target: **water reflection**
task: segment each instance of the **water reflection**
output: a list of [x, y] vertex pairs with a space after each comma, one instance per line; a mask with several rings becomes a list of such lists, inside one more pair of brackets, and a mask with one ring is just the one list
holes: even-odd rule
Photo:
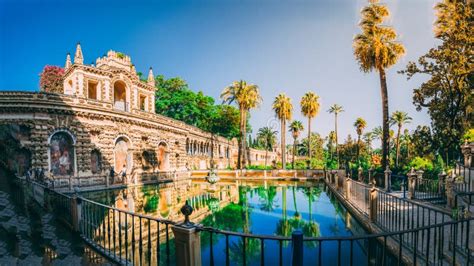
[[[227, 181], [223, 180], [212, 186], [204, 181], [188, 181], [115, 190], [82, 193], [86, 197], [121, 209], [159, 218], [163, 218], [175, 221], [183, 221], [180, 209], [186, 200], [195, 208], [191, 218], [193, 222], [223, 230], [253, 234], [290, 236], [295, 229], [301, 229], [306, 237], [333, 236], [345, 236], [366, 233], [335, 198], [330, 194], [322, 183], [302, 182], [261, 182]], [[215, 262], [219, 264], [225, 263], [226, 240], [229, 242], [229, 253], [232, 263], [243, 264], [242, 254], [246, 254], [246, 262], [252, 265], [259, 262], [262, 251], [266, 254], [275, 254], [279, 249], [279, 241], [265, 241], [263, 247], [260, 239], [253, 238], [229, 237], [228, 241], [224, 235], [201, 232], [201, 239], [203, 264], [206, 265], [210, 259], [211, 245]], [[142, 226], [144, 230], [141, 244], [148, 248], [147, 230], [152, 236], [150, 260], [155, 262], [158, 258], [154, 246], [158, 237], [160, 245], [166, 244], [166, 231], [152, 223], [149, 229], [146, 221], [142, 224], [137, 224], [137, 218], [134, 223], [129, 221], [130, 225], [126, 229], [130, 238], [133, 231], [138, 232]], [[305, 261], [312, 262], [317, 260], [316, 255], [319, 244], [315, 241], [305, 243]], [[288, 241], [282, 241], [282, 251], [284, 263], [289, 263], [290, 246]], [[335, 242], [322, 246], [323, 253], [337, 252]], [[354, 246], [354, 255], [364, 256], [363, 243]], [[105, 225], [101, 225], [107, 230], [111, 225], [106, 222], [113, 213], [109, 212], [103, 218]], [[278, 263], [278, 256], [268, 255], [267, 263]], [[172, 231], [167, 231], [171, 242], [170, 258], [173, 258]], [[135, 246], [127, 254], [143, 253]], [[165, 247], [160, 246], [159, 250], [166, 253]], [[329, 256], [322, 261], [333, 259]], [[119, 238], [124, 237], [117, 233]]]

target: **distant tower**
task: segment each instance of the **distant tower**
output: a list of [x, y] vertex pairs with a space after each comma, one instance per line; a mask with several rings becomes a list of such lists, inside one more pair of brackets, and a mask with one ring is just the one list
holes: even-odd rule
[[77, 43], [77, 45], [74, 59], [74, 63], [77, 64], [83, 64], [83, 56], [81, 47], [80, 43]]
[[153, 74], [152, 67], [150, 67], [147, 80], [147, 84], [151, 86], [155, 86], [155, 79]]
[[66, 70], [71, 67], [72, 63], [71, 60], [70, 53], [67, 53], [66, 61], [65, 66], [65, 68]]

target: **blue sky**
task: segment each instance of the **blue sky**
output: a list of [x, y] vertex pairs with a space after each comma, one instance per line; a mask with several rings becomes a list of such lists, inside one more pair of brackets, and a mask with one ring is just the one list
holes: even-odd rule
[[[260, 86], [264, 101], [260, 108], [252, 112], [251, 122], [255, 132], [260, 126], [275, 125], [271, 104], [277, 93], [284, 92], [292, 98], [295, 107], [294, 118], [307, 122], [300, 113], [299, 102], [302, 95], [310, 89], [321, 96], [321, 112], [313, 122], [313, 130], [326, 135], [334, 126], [333, 116], [325, 112], [332, 103], [343, 105], [346, 111], [340, 117], [340, 140], [345, 139], [348, 134], [356, 135], [352, 124], [358, 116], [368, 120], [368, 130], [381, 124], [382, 117], [379, 81], [377, 72], [365, 74], [359, 70], [352, 53], [352, 38], [358, 31], [359, 11], [368, 1], [352, 0], [272, 1], [268, 0], [250, 1], [225, 0], [181, 1], [48, 1], [0, 0], [0, 90], [37, 90], [39, 82], [38, 75], [44, 65], [63, 65], [67, 51], [73, 53], [77, 42], [81, 42], [86, 63], [91, 63], [111, 49], [129, 54], [138, 71], [146, 72], [149, 66], [153, 67], [155, 74], [163, 74], [168, 77], [180, 76], [185, 79], [193, 90], [201, 90], [217, 99], [222, 89], [236, 79], [244, 79]], [[435, 17], [433, 9], [436, 0], [385, 0], [392, 12], [389, 24], [394, 26], [407, 50], [407, 55], [388, 71], [389, 104], [390, 111], [401, 110], [408, 112], [414, 119], [409, 129], [419, 124], [429, 124], [430, 120], [425, 112], [417, 112], [412, 104], [412, 90], [422, 82], [423, 78], [407, 81], [405, 77], [396, 73], [411, 60], [415, 60], [436, 44], [432, 30]]]

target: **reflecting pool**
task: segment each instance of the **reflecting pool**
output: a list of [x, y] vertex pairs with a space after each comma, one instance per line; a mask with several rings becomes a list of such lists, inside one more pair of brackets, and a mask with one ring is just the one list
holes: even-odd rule
[[[263, 182], [229, 181], [222, 180], [215, 185], [211, 185], [204, 181], [190, 181], [112, 190], [82, 193], [84, 197], [118, 208], [159, 218], [179, 221], [183, 219], [180, 210], [186, 200], [195, 208], [190, 220], [203, 225], [229, 231], [254, 234], [288, 236], [295, 230], [300, 230], [308, 237], [323, 237], [361, 235], [367, 233], [322, 183], [310, 182], [267, 181]], [[243, 265], [244, 245], [247, 265], [259, 265], [261, 261], [262, 247], [260, 239], [243, 239], [238, 236], [232, 236], [227, 239], [229, 243], [229, 256], [233, 265]], [[219, 234], [212, 234], [212, 240], [209, 232], [201, 232], [202, 265], [208, 265], [212, 255], [216, 265], [225, 264], [226, 252], [226, 236]], [[321, 243], [314, 241], [304, 243], [304, 262], [310, 264], [320, 260], [325, 266], [334, 263], [338, 245], [337, 240]], [[279, 263], [279, 240], [265, 240], [263, 249], [265, 264], [271, 265]], [[365, 261], [367, 242], [353, 241], [353, 255], [356, 261]], [[284, 265], [291, 264], [291, 244], [283, 240], [281, 251]], [[341, 260], [342, 265], [347, 264], [349, 259], [349, 241], [341, 244], [342, 249]]]

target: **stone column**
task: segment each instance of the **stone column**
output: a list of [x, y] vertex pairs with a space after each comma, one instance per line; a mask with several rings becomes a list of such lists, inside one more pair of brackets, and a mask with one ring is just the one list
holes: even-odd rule
[[422, 179], [423, 177], [423, 175], [424, 171], [420, 169], [421, 170], [417, 170], [416, 173], [417, 179]]
[[71, 212], [73, 227], [74, 230], [79, 232], [80, 231], [80, 227], [82, 216], [82, 200], [81, 198], [74, 195], [71, 199]]
[[461, 147], [464, 159], [464, 163], [463, 161], [465, 167], [470, 167], [472, 164], [472, 160], [474, 149], [474, 143], [469, 143], [468, 144], [467, 139], [464, 144]]
[[346, 196], [346, 198], [349, 202], [350, 201], [351, 189], [351, 180], [350, 178], [346, 178], [346, 194], [345, 192]]
[[454, 174], [451, 176], [447, 177], [445, 187], [446, 191], [447, 205], [449, 208], [455, 208], [456, 206], [455, 200], [454, 185], [454, 179], [455, 181]]
[[409, 199], [414, 199], [415, 197], [415, 192], [416, 172], [415, 174], [413, 167], [409, 173], [407, 173], [408, 181], [408, 195]]
[[183, 223], [172, 226], [172, 230], [175, 237], [175, 247], [176, 264], [182, 266], [201, 266], [201, 253], [200, 234], [195, 224], [189, 221], [189, 217], [192, 213], [193, 209], [186, 200], [186, 204], [181, 208], [181, 212], [185, 215], [185, 220]]
[[389, 166], [387, 166], [385, 172], [384, 170], [385, 178], [385, 190], [388, 192], [392, 191], [391, 190], [391, 175], [392, 171], [390, 170]]
[[358, 171], [358, 181], [363, 182], [363, 177], [362, 173], [363, 175], [363, 170], [361, 166], [359, 166]]
[[377, 213], [378, 197], [378, 193], [375, 187], [376, 186], [372, 186], [371, 190], [370, 188], [369, 203], [369, 218], [371, 222], [376, 222], [377, 218]]
[[447, 175], [445, 171], [443, 170], [438, 176], [439, 180], [438, 181], [438, 193], [440, 194], [444, 194], [445, 182], [446, 177]]

